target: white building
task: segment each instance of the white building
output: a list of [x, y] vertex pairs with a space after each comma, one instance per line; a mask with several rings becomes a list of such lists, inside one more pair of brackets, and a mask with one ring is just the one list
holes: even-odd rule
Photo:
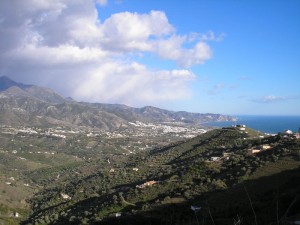
[[290, 135], [294, 133], [290, 130], [286, 130], [282, 133], [289, 135]]

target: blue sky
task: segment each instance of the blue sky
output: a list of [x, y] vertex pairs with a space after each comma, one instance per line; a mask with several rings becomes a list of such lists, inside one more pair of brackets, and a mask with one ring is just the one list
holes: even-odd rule
[[[151, 105], [172, 110], [177, 110], [231, 114], [300, 115], [300, 1], [295, 0], [259, 1], [215, 0], [159, 1], [137, 0], [108, 0], [88, 1], [76, 0], [71, 3], [63, 0], [55, 0], [54, 3], [40, 4], [30, 0], [27, 5], [28, 9], [20, 3], [15, 3], [13, 8], [11, 1], [1, 2], [0, 31], [6, 41], [0, 47], [2, 51], [0, 58], [1, 68], [0, 75], [6, 75], [19, 81], [51, 87], [66, 96], [71, 96], [79, 100], [126, 104], [139, 107], [146, 105]], [[18, 30], [25, 34], [26, 39], [15, 36]], [[62, 82], [57, 82], [58, 76]]]

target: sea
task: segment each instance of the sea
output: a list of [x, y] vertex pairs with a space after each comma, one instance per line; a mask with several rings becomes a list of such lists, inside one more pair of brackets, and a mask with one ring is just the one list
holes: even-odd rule
[[290, 130], [294, 132], [299, 132], [300, 126], [300, 116], [280, 116], [252, 115], [236, 115], [233, 117], [237, 117], [237, 121], [214, 122], [210, 122], [203, 124], [203, 125], [215, 127], [228, 127], [233, 126], [239, 124], [243, 124], [251, 128], [265, 133], [276, 134], [285, 130]]

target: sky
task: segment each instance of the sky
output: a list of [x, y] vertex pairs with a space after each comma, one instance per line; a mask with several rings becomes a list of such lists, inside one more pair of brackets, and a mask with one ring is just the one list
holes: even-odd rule
[[176, 111], [184, 111], [204, 113], [219, 113], [233, 115], [300, 115], [300, 0], [294, 0], [189, 0], [183, 1], [131, 0], [1, 0], [0, 5], [0, 76], [6, 76], [16, 81], [51, 88], [62, 95], [80, 101], [124, 104], [135, 107], [140, 107], [149, 105]]

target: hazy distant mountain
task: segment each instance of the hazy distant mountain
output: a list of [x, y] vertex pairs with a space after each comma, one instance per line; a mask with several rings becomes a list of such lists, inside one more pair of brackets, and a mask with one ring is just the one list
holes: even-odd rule
[[3, 91], [11, 87], [15, 86], [20, 88], [23, 89], [30, 87], [31, 87], [31, 85], [27, 85], [20, 83], [18, 83], [5, 76], [1, 76], [3, 77], [0, 77], [0, 91]]
[[1, 76], [3, 77], [0, 77], [0, 90], [1, 92], [5, 92], [11, 96], [18, 97], [26, 96], [29, 97], [33, 97], [46, 102], [51, 103], [61, 103], [65, 102], [65, 99], [61, 96], [52, 90], [47, 88], [40, 87], [32, 85], [28, 85], [16, 82], [12, 80], [5, 76]]
[[127, 120], [131, 121], [154, 122], [173, 122], [196, 123], [200, 123], [212, 121], [229, 121], [233, 120], [233, 117], [225, 115], [208, 113], [204, 114], [200, 113], [193, 113], [182, 111], [178, 111], [178, 112], [166, 110], [151, 106], [147, 106], [140, 108], [135, 108], [124, 105], [118, 104], [112, 104], [90, 103], [82, 103], [92, 107], [109, 112], [113, 113]]
[[95, 103], [77, 102], [70, 98], [64, 98], [52, 90], [47, 88], [24, 84], [13, 81], [7, 77], [0, 77], [0, 123], [7, 125], [48, 126], [79, 126], [92, 127], [107, 130], [113, 130], [129, 126], [128, 122], [142, 121], [143, 122], [181, 122], [194, 124], [197, 123], [211, 121], [225, 121], [232, 120], [232, 117], [218, 114], [206, 114], [183, 112], [178, 112], [170, 111], [150, 106], [139, 108], [135, 108], [119, 104], [107, 104]]

